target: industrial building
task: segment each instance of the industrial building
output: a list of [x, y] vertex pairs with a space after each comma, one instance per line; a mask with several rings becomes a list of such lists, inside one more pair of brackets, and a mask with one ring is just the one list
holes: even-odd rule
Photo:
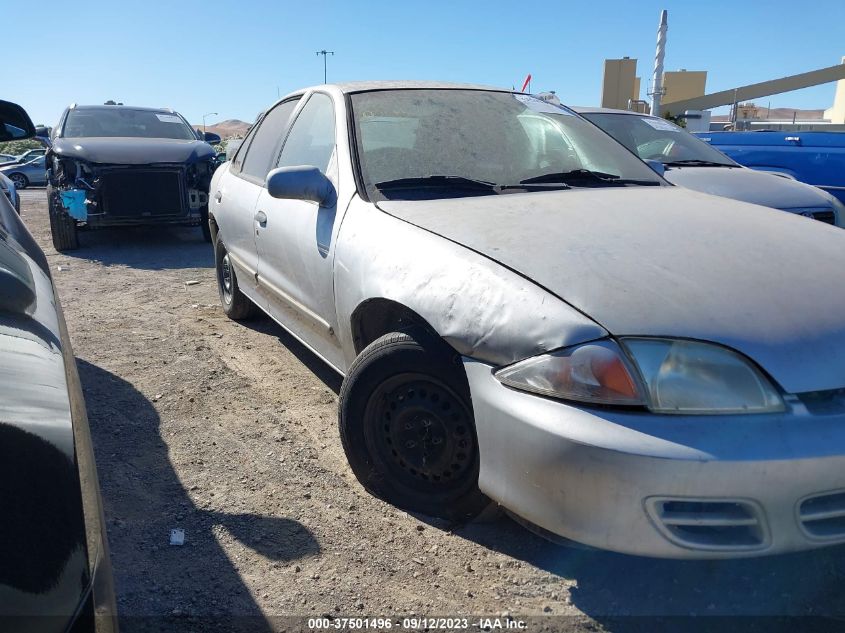
[[[706, 93], [707, 71], [681, 69], [674, 71], [663, 71], [668, 25], [667, 11], [662, 11], [659, 24], [654, 72], [643, 95], [643, 80], [637, 73], [637, 58], [605, 59], [601, 101], [601, 107], [630, 110], [686, 120], [700, 130], [721, 129], [727, 125], [734, 129], [764, 129], [845, 131], [845, 57], [836, 65], [807, 72], [712, 93]], [[823, 116], [803, 119], [794, 116], [784, 119], [770, 117], [770, 108], [757, 105], [752, 100], [831, 82], [837, 82], [833, 105], [823, 111]], [[711, 126], [711, 109], [730, 106], [730, 117], [715, 117]]]

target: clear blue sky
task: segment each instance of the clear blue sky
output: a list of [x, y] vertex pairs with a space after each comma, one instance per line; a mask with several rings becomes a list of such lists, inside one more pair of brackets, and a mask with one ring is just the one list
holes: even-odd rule
[[[322, 82], [322, 60], [314, 52], [322, 48], [337, 51], [329, 60], [328, 81], [365, 79], [434, 79], [519, 87], [527, 72], [533, 73], [532, 90], [555, 90], [566, 104], [598, 105], [604, 58], [636, 57], [644, 87], [651, 72], [659, 10], [670, 10], [666, 69], [708, 70], [708, 92], [836, 64], [845, 53], [845, 0], [692, 1], [688, 0], [608, 0], [593, 2], [490, 0], [480, 2], [319, 0], [301, 2], [244, 0], [164, 1], [79, 0], [73, 3], [42, 0], [25, 12], [14, 2], [15, 21], [5, 20], [3, 98], [23, 104], [37, 123], [54, 124], [68, 103], [101, 103], [110, 98], [132, 105], [171, 106], [198, 124], [205, 112], [219, 112], [207, 122], [234, 117], [249, 121], [281, 93]], [[823, 108], [832, 105], [834, 84], [772, 97], [772, 107]], [[33, 21], [28, 29], [21, 18]]]

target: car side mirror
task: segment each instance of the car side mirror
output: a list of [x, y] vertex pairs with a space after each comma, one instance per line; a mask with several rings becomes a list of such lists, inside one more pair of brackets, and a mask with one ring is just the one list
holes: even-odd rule
[[665, 165], [660, 161], [652, 159], [645, 159], [644, 162], [655, 172], [662, 177], [665, 173]]
[[307, 165], [278, 168], [270, 171], [266, 179], [266, 185], [268, 192], [272, 197], [280, 199], [293, 199], [314, 201], [324, 207], [334, 206], [337, 200], [336, 190], [330, 180], [316, 167]]
[[216, 145], [220, 144], [222, 140], [220, 136], [215, 133], [206, 132], [202, 134], [205, 142], [211, 145]]
[[0, 142], [25, 139], [33, 137], [36, 133], [34, 125], [25, 110], [17, 104], [5, 101], [0, 101]]

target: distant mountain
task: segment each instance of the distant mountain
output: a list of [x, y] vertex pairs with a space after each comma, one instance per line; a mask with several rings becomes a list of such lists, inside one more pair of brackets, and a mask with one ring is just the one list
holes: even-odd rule
[[[218, 134], [223, 140], [234, 137], [243, 137], [248, 130], [251, 124], [237, 119], [230, 119], [206, 126], [206, 131]], [[202, 124], [195, 124], [194, 128], [202, 131]]]

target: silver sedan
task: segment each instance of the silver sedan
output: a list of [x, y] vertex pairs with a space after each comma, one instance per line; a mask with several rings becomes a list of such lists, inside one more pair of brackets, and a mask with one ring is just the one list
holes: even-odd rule
[[19, 164], [14, 164], [0, 168], [0, 174], [5, 175], [8, 179], [12, 181], [17, 189], [23, 189], [29, 186], [43, 186], [47, 184], [47, 178], [45, 157], [42, 155], [25, 163]]
[[845, 541], [845, 233], [837, 228], [774, 210], [671, 186], [610, 137], [568, 109], [523, 94], [469, 86], [386, 82], [321, 86], [292, 93], [267, 110], [230, 161], [214, 173], [210, 219], [222, 309], [235, 320], [263, 310], [344, 376], [339, 408], [340, 436], [353, 471], [367, 491], [408, 510], [454, 519], [472, 517], [493, 500], [534, 527], [593, 546], [637, 554], [674, 558], [748, 556], [807, 549]]

